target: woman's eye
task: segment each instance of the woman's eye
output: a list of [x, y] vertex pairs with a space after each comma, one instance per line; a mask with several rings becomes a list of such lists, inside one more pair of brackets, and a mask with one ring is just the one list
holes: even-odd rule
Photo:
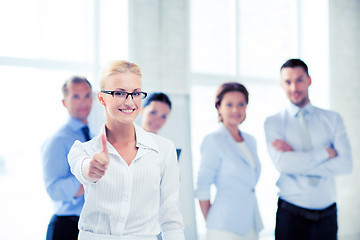
[[114, 95], [119, 96], [123, 96], [127, 93], [116, 91], [115, 90]]

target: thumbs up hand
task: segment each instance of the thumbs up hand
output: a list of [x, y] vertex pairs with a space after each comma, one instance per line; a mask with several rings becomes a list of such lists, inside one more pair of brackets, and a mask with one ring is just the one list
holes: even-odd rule
[[107, 141], [106, 137], [103, 133], [101, 136], [102, 150], [94, 155], [91, 160], [90, 158], [85, 160], [82, 171], [84, 176], [88, 181], [95, 182], [99, 181], [104, 175], [109, 163], [109, 155], [107, 147]]

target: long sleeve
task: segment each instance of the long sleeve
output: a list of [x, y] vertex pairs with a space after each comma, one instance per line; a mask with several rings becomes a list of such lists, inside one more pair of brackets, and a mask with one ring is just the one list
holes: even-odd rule
[[114, 236], [142, 239], [154, 237], [161, 232], [164, 240], [184, 240], [183, 221], [179, 206], [179, 172], [174, 144], [165, 138], [146, 132], [141, 128], [135, 125], [137, 154], [130, 164], [126, 162], [112, 144], [107, 142], [109, 154], [109, 163], [104, 176], [98, 181], [94, 183], [85, 179], [82, 172], [82, 165], [84, 160], [91, 157], [102, 150], [101, 135], [106, 133], [104, 125], [100, 133], [90, 141], [83, 143], [76, 141], [70, 151], [68, 157], [72, 172], [84, 186], [86, 200], [80, 216], [79, 227], [81, 239], [98, 239], [99, 235], [107, 239]]
[[292, 151], [287, 152], [277, 151], [272, 145], [273, 142], [278, 139], [283, 140], [287, 142], [284, 131], [285, 131], [283, 123], [280, 114], [273, 117], [266, 119], [264, 124], [266, 139], [267, 146], [271, 160], [272, 160], [274, 165], [280, 172], [290, 174], [308, 174], [310, 170], [314, 169], [317, 166], [328, 159], [328, 155], [325, 148], [321, 149], [317, 149], [307, 152], [301, 151], [296, 149], [296, 148]]
[[166, 240], [182, 240], [186, 238], [184, 238], [182, 216], [179, 209], [179, 172], [175, 148], [173, 144], [171, 144], [165, 157], [166, 158], [165, 163], [164, 169], [162, 175], [160, 189], [160, 208], [159, 219], [161, 227], [163, 239]]
[[86, 152], [84, 145], [80, 141], [76, 141], [73, 145], [68, 155], [68, 159], [70, 167], [71, 167], [71, 171], [76, 177], [83, 185], [89, 184], [93, 184], [94, 183], [89, 181], [83, 176], [82, 171], [82, 165], [83, 161], [87, 158], [91, 158], [92, 156], [91, 154]]
[[70, 174], [69, 165], [67, 159], [67, 155], [68, 151], [67, 147], [60, 139], [56, 138], [44, 144], [41, 150], [43, 165], [43, 173], [45, 184], [46, 189], [48, 193], [52, 200], [57, 201], [70, 201], [74, 199], [74, 196], [79, 189], [81, 185], [74, 175]]
[[[335, 176], [350, 172], [352, 168], [352, 163], [351, 148], [342, 119], [338, 113], [314, 107], [310, 103], [303, 107], [306, 112], [305, 119], [310, 137], [312, 150], [307, 152], [302, 150], [303, 146], [299, 122], [297, 115], [299, 108], [294, 105], [290, 105], [287, 109], [280, 113], [266, 119], [264, 125], [268, 150], [275, 167], [280, 171], [280, 175], [277, 185], [280, 190], [279, 196], [284, 200], [301, 207], [313, 209], [322, 209], [327, 207], [336, 202], [335, 180]], [[293, 150], [285, 152], [275, 150], [272, 144], [275, 139], [283, 140], [291, 146]], [[337, 157], [329, 158], [328, 148], [334, 149], [337, 153]]]
[[315, 168], [310, 171], [310, 174], [323, 176], [343, 174], [349, 173], [352, 171], [353, 165], [351, 146], [349, 141], [344, 123], [340, 115], [336, 114], [334, 121], [332, 124], [334, 127], [333, 133], [333, 138], [331, 143], [331, 147], [335, 149], [337, 153], [336, 157], [322, 162], [315, 167]]
[[[235, 233], [241, 235], [247, 233], [251, 227], [258, 233], [262, 228], [261, 217], [258, 210], [255, 189], [260, 173], [260, 162], [257, 155], [256, 148], [256, 141], [252, 136], [244, 132], [241, 132], [244, 141], [240, 143], [236, 142], [224, 124], [220, 123], [217, 130], [206, 135], [203, 140], [200, 148], [201, 156], [201, 164], [198, 172], [196, 196], [200, 201], [211, 201], [211, 205], [206, 216], [206, 227], [209, 229], [216, 229]], [[211, 192], [212, 188], [216, 189], [216, 193]], [[255, 164], [250, 164], [252, 160]]]
[[196, 195], [199, 200], [210, 200], [210, 188], [212, 184], [214, 184], [217, 173], [220, 163], [220, 159], [217, 153], [218, 149], [214, 140], [210, 137], [206, 137], [203, 141], [200, 149], [201, 153], [201, 163], [198, 174]]

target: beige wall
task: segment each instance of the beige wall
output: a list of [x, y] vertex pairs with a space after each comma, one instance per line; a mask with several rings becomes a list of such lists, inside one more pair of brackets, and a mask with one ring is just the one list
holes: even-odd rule
[[329, 27], [330, 37], [329, 41], [330, 53], [329, 67], [330, 71], [330, 107], [341, 114], [344, 119], [353, 150], [354, 169], [352, 174], [338, 177], [337, 181], [339, 221], [339, 240], [360, 239], [360, 229], [359, 225], [360, 219], [360, 130], [359, 122], [360, 116], [360, 100], [360, 0], [329, 0]]

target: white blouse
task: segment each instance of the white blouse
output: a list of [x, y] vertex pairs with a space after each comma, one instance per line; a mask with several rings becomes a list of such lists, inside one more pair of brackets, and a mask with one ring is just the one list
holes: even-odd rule
[[237, 144], [238, 146], [245, 156], [246, 160], [252, 167], [254, 169], [256, 168], [256, 164], [254, 159], [245, 141], [241, 141], [243, 142], [237, 142]]
[[146, 132], [140, 126], [134, 125], [136, 134], [136, 145], [138, 149], [137, 155], [130, 165], [126, 163], [111, 144], [107, 142], [110, 160], [106, 173], [98, 182], [94, 183], [87, 181], [81, 172], [82, 162], [102, 150], [100, 135], [106, 131], [104, 125], [100, 134], [90, 141], [83, 143], [76, 141], [70, 151], [68, 157], [72, 172], [84, 186], [85, 194], [85, 203], [79, 219], [79, 239], [157, 239], [156, 235], [161, 231], [164, 240], [184, 240], [183, 221], [179, 208], [179, 174], [175, 148], [172, 142], [160, 136]]

